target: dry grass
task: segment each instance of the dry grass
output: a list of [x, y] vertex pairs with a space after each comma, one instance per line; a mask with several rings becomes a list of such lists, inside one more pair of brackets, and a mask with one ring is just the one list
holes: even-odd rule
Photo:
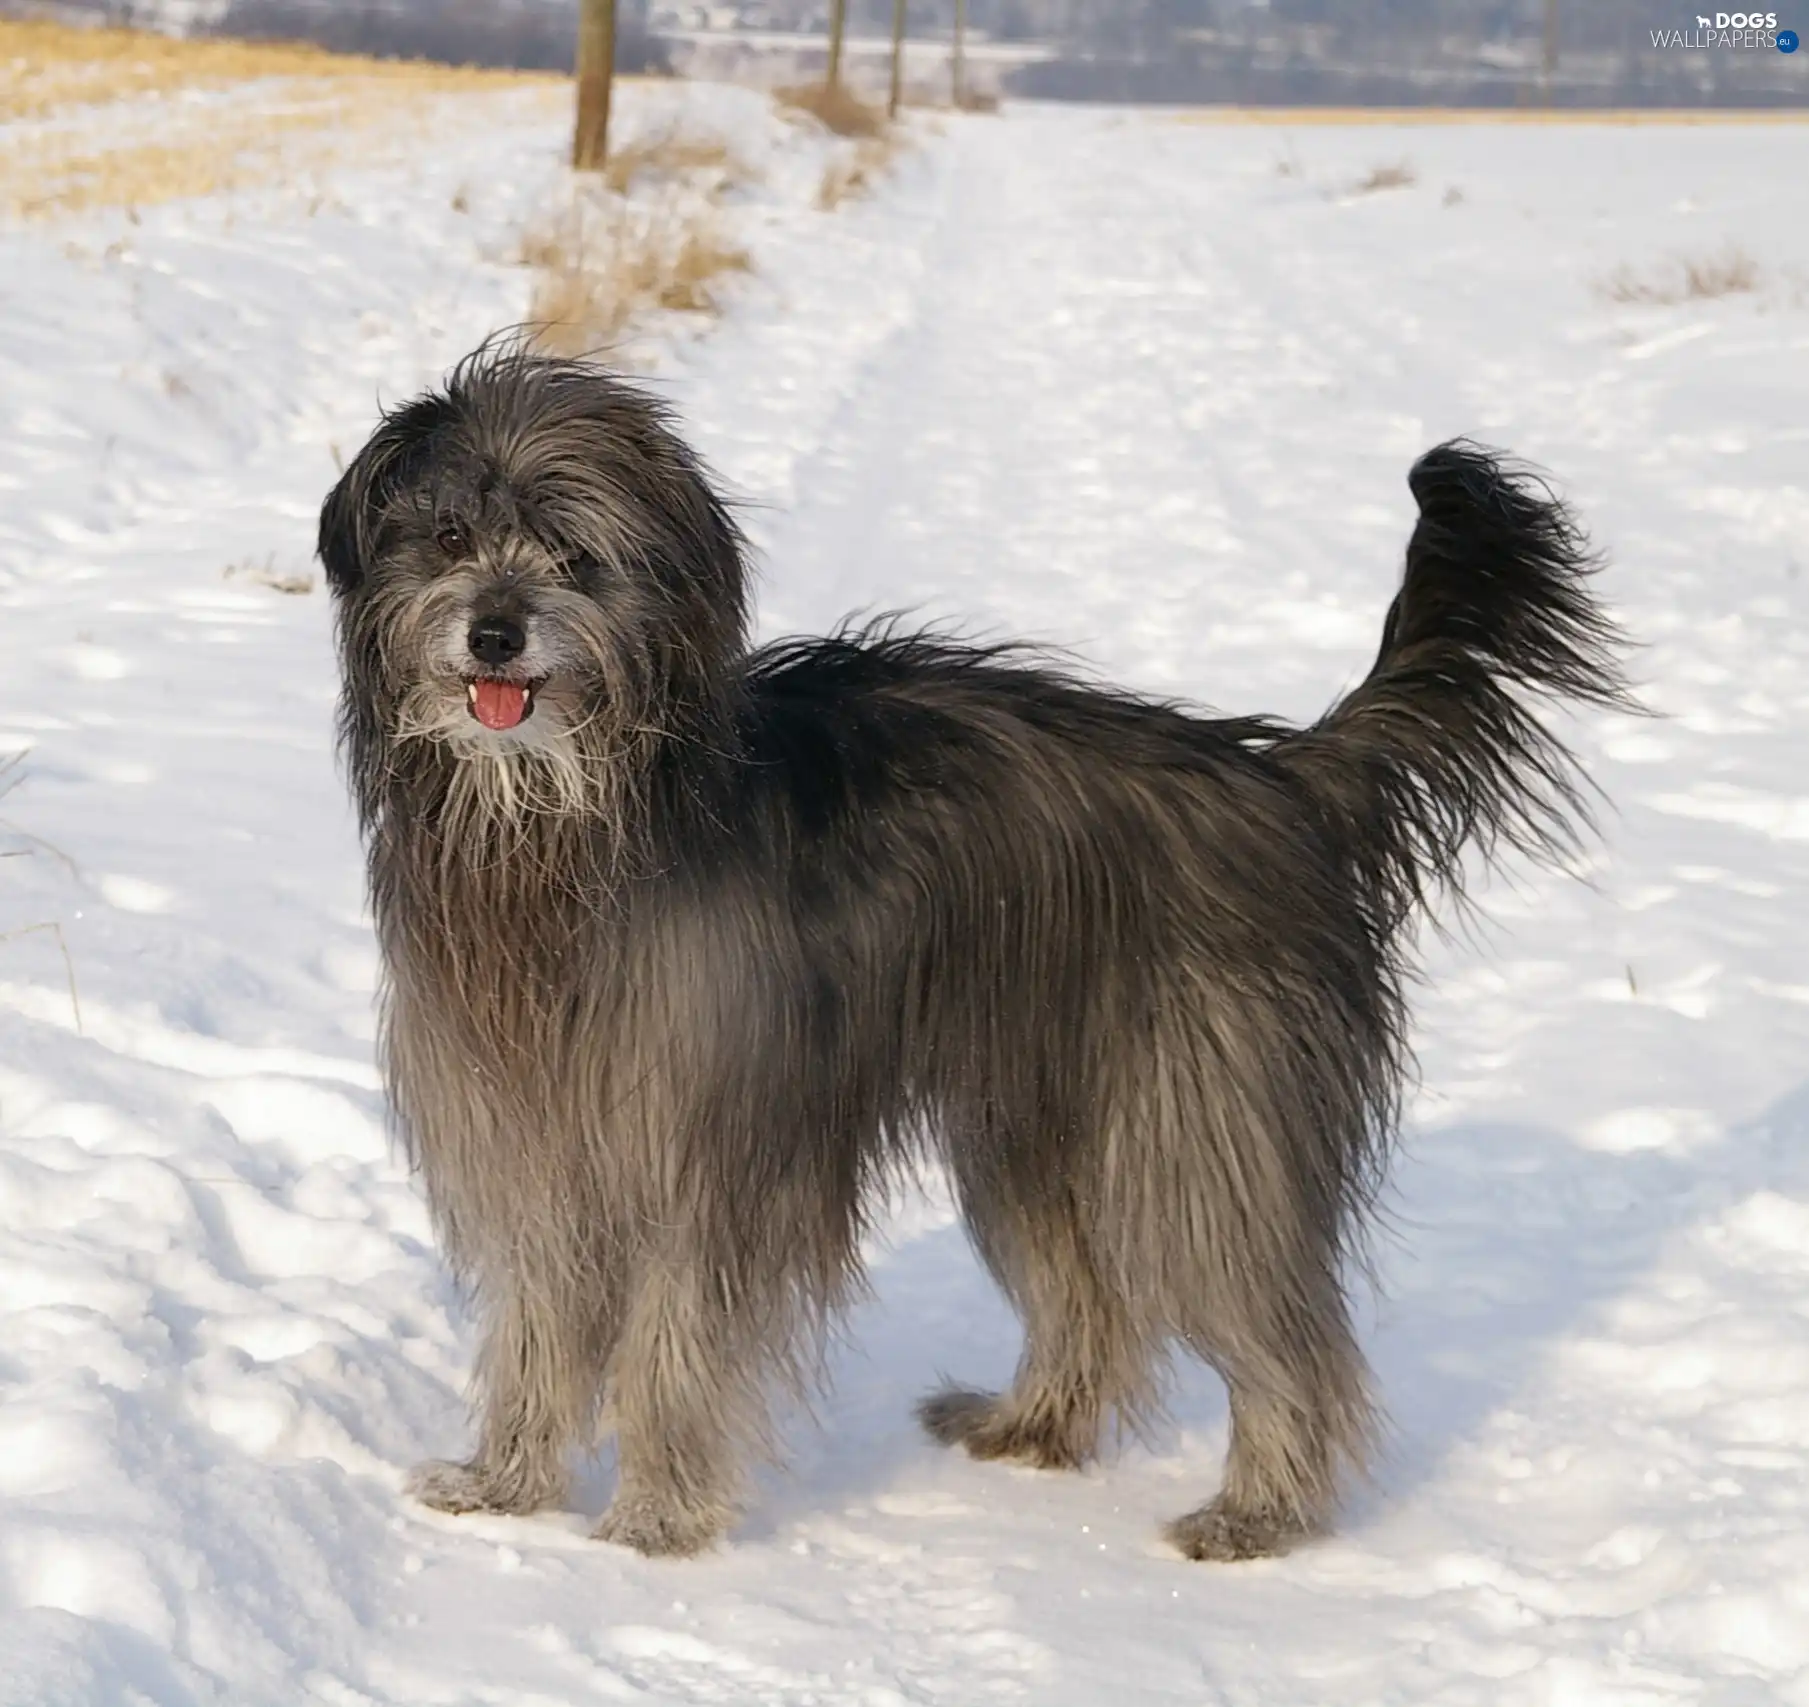
[[726, 236], [712, 204], [669, 197], [650, 206], [578, 189], [565, 209], [525, 235], [519, 259], [536, 272], [529, 314], [538, 346], [559, 353], [575, 353], [609, 346], [644, 312], [656, 310], [712, 315], [720, 311], [719, 289], [725, 278], [752, 270], [749, 255]]
[[302, 99], [280, 112], [214, 109], [205, 115], [173, 114], [153, 142], [138, 136], [101, 138], [73, 131], [0, 141], [0, 204], [17, 216], [36, 218], [103, 207], [136, 207], [245, 188], [330, 159], [346, 127], [359, 124], [353, 104], [335, 98]]
[[[73, 960], [60, 924], [54, 921], [40, 921], [0, 932], [0, 944], [39, 934], [51, 935], [56, 944], [63, 963], [75, 1026], [78, 1033], [84, 1030]], [[0, 830], [18, 839], [23, 845], [16, 848], [0, 848], [0, 859], [29, 858], [36, 854], [46, 854], [64, 866], [72, 876], [80, 876], [75, 861], [56, 845], [21, 829], [9, 819], [0, 818]], [[0, 797], [7, 795], [22, 777], [25, 752], [15, 752], [0, 760]]]
[[258, 563], [248, 560], [228, 565], [223, 571], [223, 578], [261, 586], [281, 594], [298, 596], [311, 593], [315, 585], [312, 573], [284, 573], [276, 570], [273, 557], [268, 557], [264, 562]]
[[1761, 272], [1755, 259], [1735, 245], [1716, 256], [1681, 258], [1662, 271], [1643, 275], [1624, 265], [1598, 283], [1598, 292], [1612, 302], [1636, 304], [1672, 305], [1690, 300], [1710, 300], [1757, 290]]
[[602, 174], [609, 189], [626, 196], [641, 178], [708, 177], [721, 190], [752, 180], [754, 171], [721, 136], [686, 132], [676, 125], [612, 149]]
[[71, 106], [93, 106], [137, 98], [227, 87], [255, 80], [278, 78], [340, 79], [348, 76], [417, 88], [427, 83], [441, 90], [507, 86], [527, 81], [520, 74], [338, 55], [307, 45], [211, 39], [180, 39], [126, 29], [74, 27], [47, 22], [0, 20], [0, 123], [40, 117]]
[[974, 112], [982, 118], [997, 118], [1004, 108], [999, 98], [989, 90], [964, 89], [958, 99], [942, 89], [941, 81], [929, 82], [920, 79], [905, 86], [905, 107], [915, 112], [933, 115], [929, 127], [933, 137], [942, 135], [939, 121], [951, 112]]
[[1759, 282], [1759, 267], [1751, 256], [1739, 249], [1730, 249], [1718, 258], [1685, 261], [1683, 269], [1685, 295], [1691, 299], [1713, 298], [1757, 290]]
[[855, 144], [851, 151], [831, 161], [826, 168], [816, 196], [816, 205], [822, 211], [833, 211], [847, 200], [867, 193], [892, 162], [898, 147], [895, 136], [889, 132], [879, 136], [866, 138]]
[[774, 98], [783, 109], [807, 115], [835, 134], [855, 138], [870, 138], [883, 135], [889, 123], [882, 107], [869, 103], [843, 84], [812, 83], [783, 87], [774, 91]]
[[1364, 178], [1351, 185], [1350, 194], [1365, 194], [1411, 186], [1418, 181], [1417, 170], [1409, 160], [1375, 165]]
[[[9, 818], [0, 817], [0, 829], [19, 840], [24, 847], [0, 849], [0, 858], [23, 858], [38, 854], [45, 854], [60, 864], [73, 876], [80, 876], [76, 862], [62, 849], [53, 843], [25, 831]], [[27, 751], [15, 751], [0, 759], [0, 798], [5, 798], [23, 779]], [[33, 930], [47, 927], [30, 926]]]
[[47, 23], [0, 21], [0, 123], [14, 127], [0, 136], [0, 207], [29, 218], [107, 206], [135, 207], [296, 178], [336, 157], [355, 135], [360, 152], [369, 153], [373, 133], [424, 124], [436, 98], [447, 93], [562, 86], [556, 79], [333, 55], [311, 47], [215, 40], [179, 40], [129, 30], [81, 29]]

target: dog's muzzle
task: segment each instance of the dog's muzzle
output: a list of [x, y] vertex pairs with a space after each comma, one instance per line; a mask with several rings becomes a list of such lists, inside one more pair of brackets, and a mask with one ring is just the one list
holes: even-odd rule
[[[488, 730], [501, 731], [515, 728], [532, 715], [535, 683], [512, 680], [499, 674], [485, 674], [466, 681], [467, 703], [471, 715]], [[467, 636], [467, 649], [475, 662], [498, 672], [513, 665], [527, 649], [528, 638], [522, 623], [510, 616], [488, 615], [473, 621]]]

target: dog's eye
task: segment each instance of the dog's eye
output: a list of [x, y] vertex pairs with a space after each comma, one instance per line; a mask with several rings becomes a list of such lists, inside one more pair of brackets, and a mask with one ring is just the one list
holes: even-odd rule
[[448, 555], [456, 555], [464, 551], [467, 545], [467, 536], [461, 527], [456, 523], [449, 522], [442, 525], [435, 534], [435, 543], [442, 552]]

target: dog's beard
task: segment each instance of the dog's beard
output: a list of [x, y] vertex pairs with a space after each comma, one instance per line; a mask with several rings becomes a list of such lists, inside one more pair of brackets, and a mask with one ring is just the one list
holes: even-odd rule
[[603, 849], [618, 841], [629, 794], [645, 758], [647, 720], [626, 715], [639, 698], [633, 653], [591, 600], [569, 590], [537, 584], [525, 623], [528, 647], [509, 663], [489, 669], [472, 656], [467, 639], [486, 585], [476, 577], [445, 576], [424, 587], [401, 588], [374, 612], [381, 649], [389, 658], [391, 750], [400, 764], [423, 760], [446, 775], [438, 812], [442, 853], [483, 865], [534, 857], [536, 839], [559, 826], [592, 825]]
[[394, 726], [399, 751], [431, 746], [448, 773], [439, 826], [444, 853], [479, 863], [514, 863], [535, 857], [540, 833], [558, 826], [591, 826], [600, 856], [620, 845], [620, 826], [628, 820], [628, 798], [640, 768], [638, 739], [558, 687], [542, 687], [532, 717], [507, 731], [491, 731], [471, 714], [463, 685], [432, 680], [415, 684], [403, 695]]
[[445, 824], [447, 837], [487, 846], [501, 834], [518, 834], [535, 819], [595, 819], [605, 815], [627, 755], [612, 753], [594, 711], [573, 724], [552, 693], [543, 687], [532, 717], [506, 730], [495, 731], [473, 716], [466, 685], [432, 680], [415, 683], [402, 697], [395, 724], [398, 746], [433, 743], [450, 769]]

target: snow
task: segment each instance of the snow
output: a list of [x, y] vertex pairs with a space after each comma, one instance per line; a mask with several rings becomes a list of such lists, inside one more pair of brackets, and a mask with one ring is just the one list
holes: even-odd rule
[[[556, 190], [563, 115], [541, 97], [449, 97], [423, 158], [341, 159], [324, 181], [0, 231], [0, 601], [9, 651], [0, 751], [31, 749], [1, 810], [0, 932], [59, 924], [81, 999], [47, 930], [0, 940], [0, 1703], [7, 1707], [660, 1703], [1413, 1704], [1809, 1704], [1809, 722], [1809, 426], [1803, 425], [1809, 186], [1781, 168], [1796, 131], [1769, 125], [1256, 125], [1082, 109], [918, 123], [916, 144], [872, 198], [824, 214], [811, 201], [825, 151], [743, 91], [630, 89], [625, 124], [688, 103], [762, 162], [766, 181], [728, 210], [758, 263], [715, 328], [654, 323], [636, 347], [738, 496], [763, 555], [766, 633], [892, 605], [1068, 646], [1105, 675], [1229, 708], [1309, 715], [1367, 665], [1412, 515], [1402, 475], [1426, 444], [1468, 430], [1550, 466], [1596, 528], [1654, 719], [1592, 715], [1573, 734], [1614, 806], [1580, 872], [1497, 881], [1471, 938], [1431, 944], [1416, 1033], [1423, 1079], [1405, 1135], [1367, 1335], [1396, 1430], [1389, 1458], [1329, 1540], [1274, 1563], [1192, 1567], [1164, 1553], [1156, 1526], [1211, 1490], [1225, 1442], [1222, 1395], [1203, 1373], [1178, 1383], [1171, 1429], [1075, 1479], [970, 1464], [919, 1439], [908, 1406], [939, 1374], [1002, 1379], [1017, 1337], [934, 1188], [899, 1210], [814, 1418], [800, 1416], [731, 1543], [704, 1561], [653, 1564], [584, 1539], [608, 1489], [607, 1463], [582, 1476], [569, 1509], [526, 1520], [439, 1518], [400, 1496], [409, 1463], [460, 1446], [470, 1337], [412, 1184], [387, 1148], [371, 1046], [375, 965], [332, 739], [327, 605], [226, 569], [306, 574], [317, 501], [374, 416], [526, 307], [513, 237]], [[1760, 264], [1754, 292], [1667, 305], [1607, 301], [1595, 281], [1733, 245]], [[1356, 195], [1371, 167], [1404, 158], [1417, 183]]]

